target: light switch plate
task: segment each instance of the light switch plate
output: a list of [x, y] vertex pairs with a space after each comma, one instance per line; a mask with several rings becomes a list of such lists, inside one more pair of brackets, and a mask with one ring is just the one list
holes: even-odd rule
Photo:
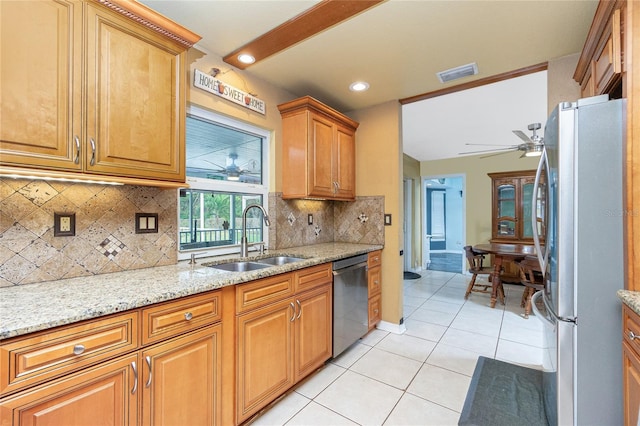
[[75, 236], [75, 213], [69, 213], [65, 212], [55, 213], [54, 211], [54, 236]]
[[158, 213], [135, 213], [135, 234], [146, 233], [158, 233]]

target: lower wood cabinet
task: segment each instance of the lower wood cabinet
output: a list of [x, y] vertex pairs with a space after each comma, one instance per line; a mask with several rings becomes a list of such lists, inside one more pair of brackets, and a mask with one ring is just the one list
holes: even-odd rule
[[[305, 288], [305, 290], [238, 315], [237, 320], [237, 402], [236, 421], [241, 424], [278, 397], [300, 380], [321, 366], [332, 356], [332, 285], [331, 264], [326, 264], [287, 274], [283, 274], [281, 279], [268, 278], [264, 280], [266, 286], [260, 286], [260, 280], [248, 284], [250, 289], [262, 288], [261, 299], [270, 300], [269, 290], [286, 294], [284, 283], [291, 282], [286, 276], [291, 275], [296, 288]], [[237, 299], [241, 301], [247, 299], [244, 285], [239, 285], [237, 291]], [[273, 285], [279, 281], [283, 285]], [[315, 283], [311, 289], [309, 283]], [[297, 284], [304, 283], [303, 287]]]
[[132, 367], [137, 365], [137, 354], [131, 354], [112, 361], [102, 363], [97, 366], [41, 385], [2, 400], [0, 404], [0, 425], [50, 425], [83, 426], [97, 424], [108, 426], [135, 425], [138, 413], [138, 394], [136, 386], [135, 369]]
[[221, 326], [218, 324], [154, 346], [141, 351], [138, 388], [142, 397], [142, 425], [221, 425], [220, 413], [221, 385], [220, 371], [221, 347]]
[[640, 316], [638, 315], [627, 306], [623, 304], [623, 341], [622, 345], [623, 353], [623, 387], [624, 409], [624, 425], [637, 425], [640, 419]]
[[370, 332], [380, 322], [382, 317], [381, 312], [381, 287], [382, 283], [381, 260], [381, 250], [368, 253], [367, 269], [368, 289], [368, 326]]
[[[2, 386], [0, 397], [0, 425], [63, 425], [67, 426], [106, 425], [221, 425], [222, 328], [219, 313], [220, 293], [216, 291], [160, 304], [101, 319], [91, 320], [8, 340], [0, 344], [0, 382]], [[143, 342], [153, 340], [154, 344], [139, 343], [139, 332]], [[137, 327], [139, 315], [143, 317], [141, 329]]]

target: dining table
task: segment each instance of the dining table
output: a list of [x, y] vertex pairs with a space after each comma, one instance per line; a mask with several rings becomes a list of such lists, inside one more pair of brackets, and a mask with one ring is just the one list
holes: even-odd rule
[[499, 296], [502, 304], [505, 304], [502, 286], [501, 274], [504, 261], [518, 261], [523, 259], [528, 256], [536, 256], [535, 246], [523, 244], [501, 243], [489, 243], [473, 244], [472, 249], [477, 252], [493, 255], [493, 271], [491, 276], [492, 289], [490, 307], [494, 308]]

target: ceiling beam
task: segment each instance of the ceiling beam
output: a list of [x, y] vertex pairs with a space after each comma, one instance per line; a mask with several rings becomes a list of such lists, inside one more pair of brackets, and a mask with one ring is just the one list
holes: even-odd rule
[[292, 46], [364, 11], [381, 3], [386, 0], [323, 0], [300, 14], [223, 57], [224, 62], [243, 70], [251, 64], [242, 63], [238, 59], [239, 54], [251, 54], [255, 59], [255, 63]]
[[399, 103], [403, 105], [412, 103], [465, 90], [514, 78], [529, 74], [547, 70], [548, 68], [548, 62], [544, 62], [538, 64], [499, 74], [448, 87], [434, 91], [413, 96], [405, 98], [399, 99]]

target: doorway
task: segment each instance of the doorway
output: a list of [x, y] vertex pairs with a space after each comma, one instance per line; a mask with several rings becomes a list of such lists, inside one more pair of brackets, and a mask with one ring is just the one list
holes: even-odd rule
[[423, 177], [422, 187], [425, 203], [423, 222], [426, 233], [423, 242], [423, 262], [426, 269], [432, 270], [461, 273], [464, 269], [464, 253], [466, 212], [465, 205], [465, 182], [464, 175], [442, 175]]

